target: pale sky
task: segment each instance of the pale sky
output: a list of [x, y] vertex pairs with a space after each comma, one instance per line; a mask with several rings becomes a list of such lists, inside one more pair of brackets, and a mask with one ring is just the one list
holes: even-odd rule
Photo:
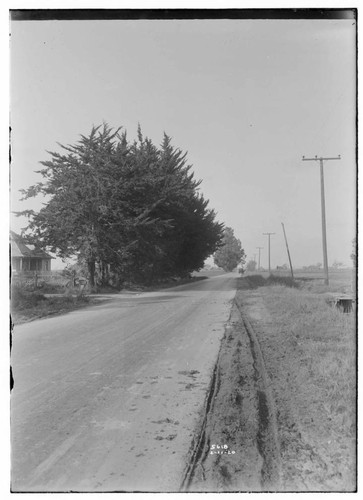
[[[161, 143], [164, 131], [173, 138], [173, 145], [187, 152], [196, 177], [203, 180], [200, 189], [217, 213], [218, 220], [233, 228], [249, 259], [259, 252], [255, 247], [262, 246], [261, 266], [268, 267], [266, 231], [276, 233], [271, 239], [271, 267], [288, 263], [281, 223], [285, 224], [293, 265], [297, 267], [323, 262], [322, 249], [319, 162], [301, 162], [302, 155], [337, 157], [340, 153], [342, 160], [325, 162], [325, 187], [329, 265], [336, 260], [351, 266], [350, 254], [355, 230], [356, 205], [355, 124], [356, 117], [355, 86], [355, 27], [353, 20], [260, 20], [78, 21], [15, 21], [11, 23], [11, 84], [12, 165], [11, 169], [12, 209], [40, 208], [40, 201], [19, 202], [19, 190], [41, 180], [41, 176], [33, 172], [41, 167], [38, 161], [50, 159], [45, 150], [58, 150], [57, 142], [65, 144], [73, 143], [103, 121], [114, 127], [124, 126], [130, 140], [135, 139], [138, 121], [144, 133], [157, 144]], [[26, 225], [26, 219], [12, 218], [12, 227], [16, 232]]]

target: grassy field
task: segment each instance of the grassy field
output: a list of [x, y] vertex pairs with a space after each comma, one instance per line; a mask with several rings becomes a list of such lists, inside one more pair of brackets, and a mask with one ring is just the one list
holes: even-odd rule
[[[355, 279], [356, 275], [354, 269], [337, 269], [339, 270], [331, 269], [329, 271], [329, 284], [327, 287], [324, 283], [324, 276], [323, 271], [311, 271], [299, 269], [294, 270], [294, 276], [298, 284], [305, 289], [315, 293], [338, 293], [355, 294]], [[272, 274], [277, 277], [289, 277], [292, 275], [287, 271], [273, 270]], [[262, 277], [267, 277], [269, 273], [261, 273]]]

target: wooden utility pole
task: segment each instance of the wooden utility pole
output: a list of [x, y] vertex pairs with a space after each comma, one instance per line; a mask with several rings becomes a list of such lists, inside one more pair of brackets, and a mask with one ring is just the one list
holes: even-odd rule
[[303, 161], [320, 161], [320, 174], [321, 196], [321, 203], [322, 225], [322, 231], [323, 251], [325, 282], [326, 286], [329, 284], [329, 277], [328, 266], [327, 249], [326, 226], [325, 203], [324, 180], [324, 172], [323, 165], [324, 161], [333, 160], [340, 160], [342, 156], [334, 157], [318, 157], [317, 155], [313, 158], [305, 158], [305, 156], [301, 157]]
[[286, 245], [290, 267], [291, 272], [292, 280], [294, 280], [293, 269], [290, 254], [287, 239], [286, 235], [285, 230], [284, 224], [281, 222], [282, 227], [283, 229], [284, 237]]
[[263, 247], [255, 247], [259, 250], [258, 265], [258, 271], [260, 268], [260, 261], [261, 249], [263, 249]]
[[271, 273], [270, 256], [270, 236], [276, 234], [274, 233], [263, 233], [263, 235], [267, 235], [268, 237], [268, 256], [269, 270], [269, 274]]

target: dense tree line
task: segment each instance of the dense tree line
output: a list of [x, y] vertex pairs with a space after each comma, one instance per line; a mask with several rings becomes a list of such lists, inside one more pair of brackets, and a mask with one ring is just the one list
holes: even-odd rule
[[202, 267], [205, 259], [217, 249], [223, 234], [223, 224], [216, 222], [214, 211], [208, 207], [208, 202], [198, 190], [201, 181], [195, 180], [191, 165], [187, 164], [186, 153], [172, 146], [170, 138], [165, 134], [161, 146], [157, 148], [148, 137], [144, 138], [139, 126], [137, 140], [129, 144], [125, 131], [113, 129], [105, 125], [93, 128], [88, 136], [84, 136], [74, 145], [60, 145], [62, 152], [48, 152], [52, 159], [40, 162], [44, 168], [38, 171], [42, 175], [43, 181], [22, 191], [24, 199], [44, 194], [46, 202], [40, 211], [26, 210], [17, 214], [29, 216], [29, 223], [25, 233], [29, 242], [34, 242], [63, 258], [75, 256], [86, 265], [91, 286], [95, 285], [97, 275], [103, 284], [112, 279], [120, 285], [124, 281], [149, 282], [173, 276], [182, 276]]

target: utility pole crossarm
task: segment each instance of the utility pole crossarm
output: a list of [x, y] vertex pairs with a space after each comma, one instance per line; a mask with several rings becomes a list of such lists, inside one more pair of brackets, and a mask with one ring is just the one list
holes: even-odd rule
[[315, 157], [311, 158], [305, 158], [305, 156], [302, 156], [302, 161], [319, 161], [324, 160], [322, 161], [335, 160], [340, 160], [341, 158], [341, 156], [339, 154], [338, 157], [319, 157], [316, 155]]

